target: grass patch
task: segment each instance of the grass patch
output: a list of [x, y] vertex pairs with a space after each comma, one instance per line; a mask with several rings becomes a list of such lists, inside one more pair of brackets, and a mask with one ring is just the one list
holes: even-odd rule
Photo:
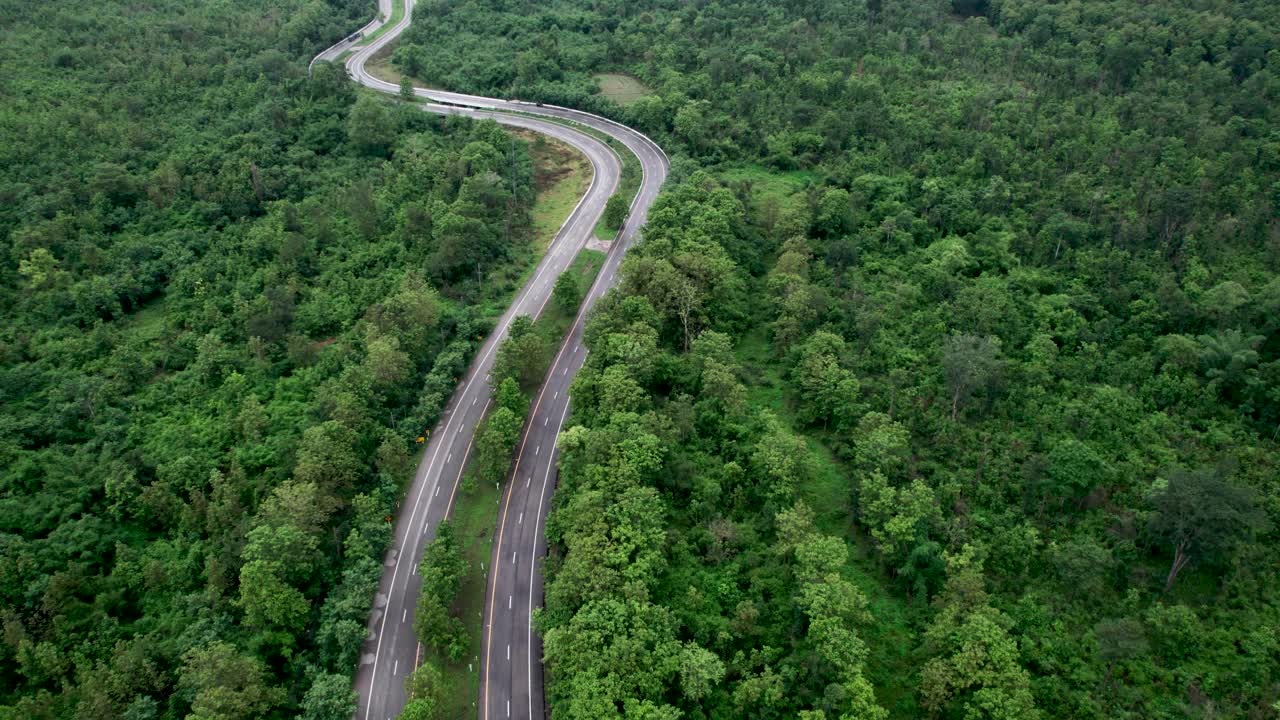
[[[836, 457], [821, 440], [805, 433], [797, 431], [800, 436], [805, 438], [814, 472], [812, 477], [798, 488], [801, 498], [815, 511], [817, 527], [826, 534], [849, 535], [852, 530], [851, 483]], [[739, 342], [736, 351], [739, 361], [748, 372], [748, 399], [752, 406], [768, 408], [788, 426], [795, 426], [792, 407], [787, 398], [780, 366], [774, 358], [764, 325], [759, 325]]]
[[618, 229], [609, 227], [602, 215], [593, 229], [593, 236], [598, 240], [609, 242], [615, 239], [618, 233]]
[[916, 695], [919, 669], [928, 656], [917, 648], [919, 632], [913, 629], [923, 620], [924, 608], [909, 605], [886, 589], [886, 581], [865, 542], [856, 541], [850, 544], [850, 561], [845, 567], [844, 575], [864, 594], [872, 621], [859, 630], [869, 650], [865, 667], [866, 675], [875, 690], [877, 701], [888, 710], [891, 718], [902, 720], [918, 718], [922, 712]]
[[[638, 192], [643, 174], [638, 158], [621, 142], [603, 132], [570, 120], [524, 112], [512, 112], [511, 114], [533, 117], [544, 121], [563, 125], [592, 136], [604, 143], [621, 159], [622, 167], [617, 193], [622, 194], [631, 202]], [[612, 239], [611, 235], [604, 239]]]
[[753, 407], [765, 407], [781, 417], [788, 417], [791, 409], [787, 407], [783, 391], [784, 387], [780, 369], [773, 360], [771, 346], [768, 341], [766, 328], [758, 325], [753, 331], [742, 337], [736, 348], [736, 354], [747, 375], [746, 381], [748, 400]]
[[[537, 331], [547, 342], [553, 358], [577, 314], [578, 307], [564, 308], [552, 298], [545, 307], [535, 324]], [[597, 250], [583, 249], [578, 253], [570, 267], [565, 270], [565, 275], [575, 279], [579, 289], [579, 298], [584, 297], [594, 281], [606, 258], [606, 253]]]
[[[395, 48], [395, 43], [391, 43], [376, 53], [365, 63], [365, 71], [376, 78], [394, 84], [398, 86], [405, 75], [395, 68], [391, 62], [391, 57]], [[409, 77], [415, 88], [433, 89], [439, 89], [438, 87], [415, 77]]]
[[534, 181], [537, 194], [532, 214], [532, 221], [535, 245], [544, 252], [590, 185], [592, 172], [589, 164], [580, 152], [566, 144], [529, 131], [520, 130], [512, 132], [527, 141], [534, 168]]
[[580, 279], [584, 293], [589, 287], [607, 257], [606, 253], [594, 250], [584, 249], [578, 255], [568, 271], [577, 273]]
[[869, 649], [866, 667], [867, 677], [875, 688], [878, 702], [888, 709], [892, 718], [913, 718], [918, 716], [919, 708], [915, 695], [917, 669], [923, 661], [916, 649], [916, 634], [912, 628], [919, 610], [888, 590], [890, 581], [869, 548], [867, 540], [852, 522], [852, 483], [847, 470], [819, 437], [798, 430], [787, 394], [780, 363], [775, 359], [765, 326], [759, 325], [742, 339], [734, 350], [745, 371], [748, 396], [751, 406], [770, 409], [781, 421], [804, 439], [809, 450], [812, 476], [797, 486], [797, 494], [815, 513], [816, 526], [824, 533], [848, 539], [850, 558], [842, 573], [865, 595], [873, 622], [859, 630]]
[[757, 213], [764, 212], [771, 203], [780, 209], [786, 208], [803, 199], [801, 194], [810, 185], [818, 181], [818, 176], [810, 171], [776, 171], [757, 165], [744, 165], [721, 170], [717, 173], [725, 184], [734, 183], [750, 183], [753, 208], [748, 208], [754, 216], [759, 217]]
[[593, 76], [599, 88], [599, 94], [624, 107], [634, 103], [644, 97], [653, 95], [653, 91], [636, 78], [630, 75], [617, 73], [601, 73]]
[[403, 74], [394, 68], [389, 61], [390, 53], [379, 52], [365, 63], [365, 70], [371, 75], [376, 78], [396, 85], [400, 84]]
[[132, 341], [143, 343], [148, 343], [162, 339], [165, 334], [166, 304], [165, 297], [162, 295], [151, 300], [144, 306], [121, 318], [116, 325], [124, 335]]

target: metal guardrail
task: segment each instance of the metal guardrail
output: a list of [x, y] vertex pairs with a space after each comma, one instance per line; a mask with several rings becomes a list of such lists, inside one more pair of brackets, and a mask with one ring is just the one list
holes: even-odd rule
[[[380, 13], [368, 23], [352, 33], [345, 36], [313, 57], [308, 66], [308, 77], [311, 76], [314, 65], [323, 57], [346, 43], [350, 42], [353, 47], [355, 43], [364, 38], [369, 33], [385, 22]], [[353, 35], [357, 36], [353, 40]]]

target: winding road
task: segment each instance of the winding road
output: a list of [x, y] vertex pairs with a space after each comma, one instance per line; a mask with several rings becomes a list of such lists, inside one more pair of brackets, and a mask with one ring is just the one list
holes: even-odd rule
[[[621, 175], [621, 161], [609, 147], [592, 135], [556, 121], [563, 119], [614, 137], [639, 159], [643, 177], [624, 230], [615, 242], [553, 362], [524, 428], [512, 473], [503, 492], [488, 579], [481, 650], [479, 717], [483, 720], [513, 718], [540, 720], [545, 716], [540, 640], [532, 631], [531, 618], [543, 595], [540, 562], [546, 551], [542, 530], [555, 482], [556, 439], [569, 410], [569, 386], [587, 354], [581, 343], [584, 319], [596, 301], [613, 286], [621, 259], [636, 237], [666, 177], [670, 164], [660, 147], [640, 133], [609, 119], [567, 108], [415, 88], [425, 111], [487, 119], [545, 134], [575, 147], [587, 157], [595, 171], [592, 183], [558, 233], [533, 274], [480, 349], [430, 437], [399, 513], [355, 678], [358, 697], [357, 720], [391, 720], [407, 702], [403, 684], [421, 657], [412, 624], [420, 583], [416, 568], [424, 545], [452, 511], [457, 488], [471, 450], [474, 433], [491, 402], [488, 378], [495, 354], [512, 320], [519, 315], [537, 316], [551, 296], [555, 282], [587, 241]], [[380, 17], [391, 17], [393, 1], [405, 2], [404, 18], [364, 46], [361, 39], [344, 40], [321, 53], [312, 61], [335, 61], [349, 50], [345, 65], [350, 76], [365, 86], [395, 94], [400, 87], [370, 75], [364, 65], [410, 25], [414, 0], [379, 0]], [[366, 37], [384, 24], [377, 18], [360, 30]]]

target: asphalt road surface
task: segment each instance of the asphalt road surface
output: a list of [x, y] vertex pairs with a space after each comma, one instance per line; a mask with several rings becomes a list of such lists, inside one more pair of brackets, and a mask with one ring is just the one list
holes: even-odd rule
[[[417, 566], [424, 544], [432, 539], [439, 523], [451, 514], [457, 487], [468, 458], [476, 428], [490, 404], [489, 369], [512, 319], [520, 315], [538, 316], [551, 294], [556, 279], [587, 241], [620, 177], [620, 161], [614, 152], [589, 134], [532, 115], [567, 120], [603, 132], [623, 143], [639, 159], [644, 177], [621, 236], [615, 241], [546, 377], [524, 429], [513, 473], [504, 490], [487, 587], [481, 652], [479, 718], [544, 718], [540, 640], [532, 631], [530, 617], [543, 598], [539, 560], [545, 555], [544, 523], [555, 481], [555, 440], [568, 412], [570, 383], [586, 357], [581, 342], [584, 319], [596, 300], [613, 286], [622, 256], [635, 239], [670, 167], [664, 152], [646, 136], [608, 119], [566, 108], [418, 88], [415, 94], [428, 100], [423, 109], [442, 114], [461, 114], [536, 131], [570, 144], [587, 156], [595, 172], [592, 184], [557, 235], [534, 274], [492, 331], [451, 399], [438, 426], [432, 430], [412, 484], [396, 518], [393, 544], [387, 555], [355, 681], [358, 697], [357, 720], [388, 720], [396, 716], [407, 702], [403, 683], [419, 661], [420, 651], [412, 626], [420, 583]], [[412, 13], [412, 0], [402, 20], [366, 46], [345, 39], [317, 56], [316, 61], [333, 61], [350, 49], [346, 64], [350, 77], [371, 88], [397, 94], [400, 87], [367, 74], [365, 62], [408, 27]], [[379, 0], [379, 14], [390, 18], [392, 0]], [[382, 25], [377, 19], [360, 30], [364, 37]]]
[[[570, 331], [560, 347], [534, 403], [517, 450], [516, 462], [504, 493], [490, 567], [482, 642], [481, 719], [529, 718], [538, 719], [545, 717], [540, 638], [532, 632], [532, 613], [542, 600], [541, 560], [547, 552], [543, 530], [555, 482], [556, 440], [569, 411], [571, 383], [586, 359], [587, 349], [581, 344], [585, 319], [597, 300], [614, 285], [619, 264], [646, 217], [649, 203], [636, 202], [620, 240], [615, 242]], [[665, 165], [654, 185], [654, 193], [665, 176]]]

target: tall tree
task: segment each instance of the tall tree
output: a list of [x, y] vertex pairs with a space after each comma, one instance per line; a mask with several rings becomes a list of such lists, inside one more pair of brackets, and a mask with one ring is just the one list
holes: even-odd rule
[[946, 379], [951, 395], [951, 419], [955, 421], [960, 405], [970, 397], [973, 392], [986, 388], [997, 378], [1000, 368], [1000, 342], [996, 338], [959, 334], [948, 337], [943, 350], [943, 363]]
[[1223, 561], [1235, 548], [1238, 542], [1248, 539], [1268, 526], [1266, 515], [1257, 507], [1251, 490], [1230, 484], [1217, 470], [1207, 468], [1195, 470], [1177, 470], [1171, 473], [1165, 487], [1154, 499], [1155, 509], [1150, 525], [1153, 535], [1172, 549], [1173, 557], [1165, 582], [1166, 590], [1170, 589], [1181, 572], [1193, 562], [1214, 563]]

